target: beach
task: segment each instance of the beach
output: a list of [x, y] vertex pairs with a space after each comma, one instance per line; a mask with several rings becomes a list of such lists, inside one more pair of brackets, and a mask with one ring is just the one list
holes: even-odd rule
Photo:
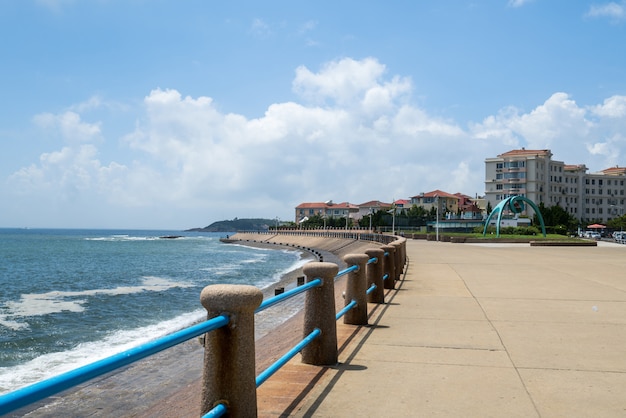
[[[90, 381], [70, 391], [50, 397], [40, 402], [15, 412], [8, 416], [49, 417], [119, 416], [134, 417], [197, 417], [200, 413], [200, 398], [204, 349], [198, 340], [191, 340], [120, 370]], [[280, 236], [276, 238], [267, 235], [253, 234], [237, 234], [229, 238], [240, 241], [226, 245], [243, 245], [274, 249], [288, 248], [293, 251], [295, 245], [315, 249], [322, 254], [324, 261], [337, 263], [340, 269], [346, 267], [341, 258], [350, 253], [362, 253], [369, 248], [378, 247], [377, 243], [345, 239], [295, 236]], [[302, 339], [302, 311], [298, 310], [278, 327], [272, 326], [271, 333], [266, 330], [257, 330], [256, 359], [257, 374], [266, 368]], [[264, 289], [264, 298], [273, 297], [275, 288], [283, 287], [287, 290], [296, 286], [297, 277], [303, 276], [301, 267], [282, 276], [279, 282]], [[343, 306], [341, 295], [344, 285], [341, 277], [336, 283], [336, 306]], [[310, 252], [303, 250], [303, 259], [315, 260]]]

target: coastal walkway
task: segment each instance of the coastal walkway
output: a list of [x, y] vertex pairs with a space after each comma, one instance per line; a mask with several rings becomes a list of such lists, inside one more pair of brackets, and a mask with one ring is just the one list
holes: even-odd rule
[[417, 240], [407, 240], [408, 270], [394, 290], [388, 290], [385, 305], [370, 305], [369, 327], [357, 327], [338, 324], [340, 348], [338, 365], [326, 368], [303, 365], [298, 356], [258, 389], [259, 416], [336, 417], [592, 417], [626, 417], [626, 246], [600, 242], [597, 247], [531, 247], [527, 244], [458, 244]]

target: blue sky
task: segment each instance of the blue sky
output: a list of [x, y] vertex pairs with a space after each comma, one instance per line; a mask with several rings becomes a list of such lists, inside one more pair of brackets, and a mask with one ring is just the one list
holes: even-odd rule
[[484, 193], [484, 159], [517, 148], [550, 148], [556, 159], [571, 164], [585, 163], [591, 172], [626, 163], [626, 1], [517, 0], [486, 1], [234, 1], [230, 2], [135, 0], [16, 0], [0, 2], [0, 196], [0, 227], [147, 228], [186, 229], [236, 217], [263, 217], [293, 220], [295, 205], [308, 201], [362, 202], [405, 198], [436, 189], [473, 195]]

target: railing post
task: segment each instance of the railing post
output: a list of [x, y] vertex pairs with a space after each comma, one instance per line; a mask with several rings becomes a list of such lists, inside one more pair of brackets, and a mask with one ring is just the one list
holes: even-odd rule
[[222, 314], [230, 315], [230, 324], [205, 335], [205, 348], [201, 410], [203, 415], [222, 402], [226, 404], [229, 417], [257, 417], [255, 368], [254, 310], [262, 304], [263, 296], [261, 290], [253, 286], [245, 285], [210, 285], [202, 290], [200, 298], [209, 319]]
[[390, 244], [395, 247], [394, 257], [395, 275], [395, 280], [399, 280], [403, 272], [403, 268], [404, 268], [403, 264], [401, 261], [401, 243], [399, 239], [395, 241]]
[[318, 278], [322, 280], [322, 286], [306, 291], [303, 335], [309, 335], [316, 328], [320, 329], [321, 333], [320, 337], [314, 340], [301, 351], [303, 363], [317, 365], [333, 365], [337, 363], [338, 357], [334, 284], [334, 279], [338, 272], [338, 267], [335, 263], [323, 262], [309, 262], [302, 267], [308, 283]]
[[388, 255], [384, 257], [384, 271], [388, 278], [384, 281], [384, 289], [395, 289], [395, 262], [395, 247], [391, 245], [385, 245], [381, 247]]
[[368, 302], [382, 304], [384, 301], [383, 264], [384, 250], [377, 248], [373, 248], [365, 250], [365, 254], [370, 258], [377, 258], [376, 262], [371, 264], [367, 264], [366, 270], [367, 284], [368, 289], [372, 284], [376, 286], [376, 289], [369, 294], [367, 298]]
[[357, 265], [358, 269], [348, 274], [345, 297], [345, 304], [348, 305], [353, 299], [356, 303], [356, 306], [345, 314], [344, 319], [344, 324], [357, 325], [367, 325], [367, 304], [365, 268], [367, 262], [369, 258], [366, 254], [347, 254], [342, 258], [348, 266]]

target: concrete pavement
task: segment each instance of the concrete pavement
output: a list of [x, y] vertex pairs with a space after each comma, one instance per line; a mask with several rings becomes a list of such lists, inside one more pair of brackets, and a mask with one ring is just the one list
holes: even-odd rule
[[[404, 279], [386, 295], [387, 305], [370, 305], [370, 326], [357, 328], [338, 324], [345, 342], [340, 354], [340, 364], [322, 372], [298, 363], [298, 356], [284, 372], [306, 380], [306, 373], [315, 378], [315, 384], [302, 384], [290, 406], [282, 414], [260, 409], [259, 416], [372, 417], [613, 417], [626, 416], [626, 245], [599, 243], [599, 247], [531, 247], [526, 244], [500, 245], [459, 244], [408, 239], [407, 248], [409, 266]], [[265, 396], [261, 386], [259, 400]]]

